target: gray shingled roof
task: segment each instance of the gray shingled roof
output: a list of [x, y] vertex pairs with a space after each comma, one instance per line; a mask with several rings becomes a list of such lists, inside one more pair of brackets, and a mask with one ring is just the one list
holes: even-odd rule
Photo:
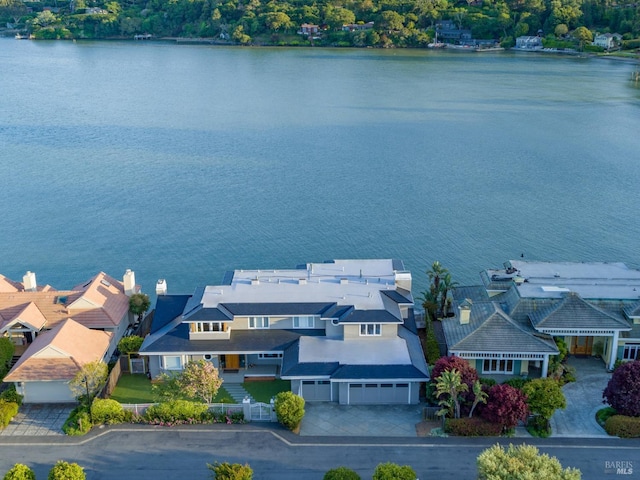
[[144, 348], [140, 353], [152, 354], [156, 352], [162, 353], [166, 352], [191, 353], [201, 352], [214, 353], [237, 352], [257, 352], [284, 351], [288, 346], [302, 335], [312, 336], [325, 335], [323, 330], [296, 329], [295, 331], [290, 330], [276, 329], [232, 330], [229, 340], [205, 340], [189, 341], [189, 326], [185, 323], [181, 323], [175, 328]]
[[429, 379], [428, 375], [420, 371], [412, 365], [342, 365], [331, 377], [332, 379], [349, 380], [363, 380], [374, 379], [396, 381], [399, 379], [405, 379], [425, 381]]
[[233, 318], [223, 311], [217, 308], [202, 308], [197, 310], [193, 313], [185, 317], [185, 320], [194, 321], [219, 321], [232, 322]]
[[640, 317], [640, 302], [630, 305], [624, 308], [624, 312], [629, 318], [636, 317]]
[[630, 330], [631, 327], [627, 321], [614, 314], [607, 312], [582, 299], [578, 294], [571, 292], [558, 304], [550, 307], [529, 312], [529, 317], [534, 327], [539, 330], [542, 329], [611, 329]]
[[398, 318], [386, 310], [354, 310], [340, 319], [340, 323], [403, 323], [402, 319]]
[[512, 319], [493, 302], [481, 302], [472, 304], [469, 324], [460, 325], [458, 317], [444, 319], [442, 323], [449, 350], [454, 351], [477, 352], [507, 352], [530, 353], [546, 353], [557, 354], [558, 350], [551, 337], [538, 334], [531, 327], [527, 328]]

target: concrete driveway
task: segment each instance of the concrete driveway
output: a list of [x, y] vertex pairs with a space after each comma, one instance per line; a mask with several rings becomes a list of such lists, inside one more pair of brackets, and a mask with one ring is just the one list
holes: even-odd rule
[[18, 413], [5, 429], [0, 430], [0, 436], [63, 436], [62, 427], [64, 423], [75, 406], [71, 404], [26, 404], [21, 406]]
[[567, 409], [556, 411], [551, 419], [552, 437], [576, 437], [585, 438], [608, 437], [606, 433], [595, 420], [595, 413], [606, 405], [602, 403], [602, 393], [612, 375], [606, 372], [604, 363], [600, 360], [593, 358], [579, 358], [571, 357], [567, 363], [576, 368], [577, 381], [567, 384], [563, 388], [567, 403]]
[[305, 405], [305, 413], [300, 432], [300, 436], [364, 436], [387, 437], [417, 437], [416, 426], [422, 419], [422, 405], [356, 406], [339, 405], [334, 403], [311, 403]]

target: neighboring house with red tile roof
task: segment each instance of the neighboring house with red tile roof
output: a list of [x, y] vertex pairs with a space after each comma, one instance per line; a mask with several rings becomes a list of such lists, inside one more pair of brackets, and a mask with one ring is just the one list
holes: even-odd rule
[[69, 290], [57, 290], [47, 285], [43, 287], [37, 285], [34, 273], [28, 272], [23, 278], [23, 283], [15, 282], [0, 275], [0, 336], [9, 336], [17, 347], [19, 352], [29, 346], [41, 333], [54, 328], [68, 319], [72, 319], [87, 328], [112, 333], [108, 352], [109, 356], [116, 350], [117, 343], [134, 319], [129, 312], [129, 295], [139, 292], [139, 287], [135, 285], [135, 274], [128, 269], [121, 282], [103, 272], [99, 273], [88, 281]]
[[106, 361], [113, 333], [90, 329], [69, 318], [56, 324], [53, 329], [43, 332], [37, 337], [4, 379], [5, 382], [13, 382], [18, 392], [23, 395], [25, 403], [45, 403], [76, 402], [75, 398], [69, 387], [69, 382], [85, 364], [99, 360]]

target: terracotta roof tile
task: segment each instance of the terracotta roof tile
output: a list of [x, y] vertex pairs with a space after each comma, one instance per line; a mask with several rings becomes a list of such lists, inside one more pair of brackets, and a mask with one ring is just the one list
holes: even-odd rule
[[61, 380], [71, 379], [84, 364], [97, 360], [102, 360], [108, 349], [111, 337], [110, 333], [96, 330], [92, 330], [71, 319], [67, 319], [51, 330], [44, 332], [38, 336], [5, 378], [5, 382]]
[[122, 283], [101, 272], [85, 284], [69, 290], [56, 291], [49, 286], [39, 287], [37, 292], [16, 291], [7, 292], [0, 290], [0, 323], [3, 318], [5, 323], [19, 315], [29, 304], [33, 303], [46, 319], [46, 328], [51, 328], [70, 317], [90, 328], [111, 328], [120, 324], [126, 317], [129, 307], [129, 299], [124, 293], [124, 288]]

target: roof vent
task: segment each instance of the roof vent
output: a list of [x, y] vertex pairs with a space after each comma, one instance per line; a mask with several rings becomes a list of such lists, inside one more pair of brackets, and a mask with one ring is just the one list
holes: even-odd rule
[[260, 282], [258, 277], [256, 277], [251, 279], [251, 285], [258, 285]]
[[166, 295], [167, 293], [167, 283], [165, 279], [160, 279], [157, 281], [156, 288], [156, 294], [159, 295]]
[[298, 279], [298, 284], [301, 285], [306, 285], [307, 283], [307, 279], [305, 278], [302, 278]]
[[341, 278], [340, 280], [340, 284], [348, 284], [349, 282], [347, 278]]

